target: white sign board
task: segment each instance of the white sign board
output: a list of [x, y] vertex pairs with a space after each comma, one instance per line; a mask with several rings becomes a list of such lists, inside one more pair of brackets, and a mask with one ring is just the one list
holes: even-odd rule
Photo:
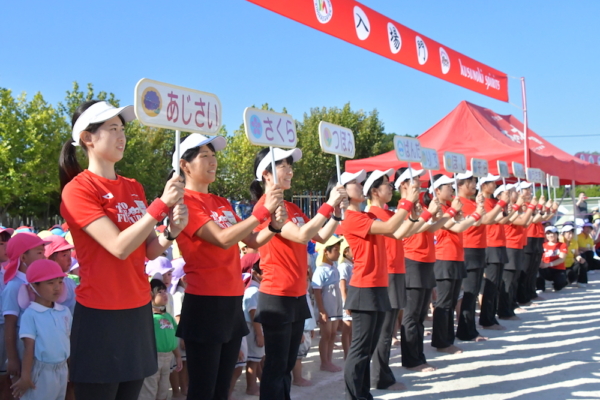
[[322, 121], [319, 124], [319, 135], [320, 145], [323, 151], [323, 152], [349, 158], [354, 158], [355, 154], [355, 145], [353, 133], [350, 129], [337, 125]]
[[421, 147], [419, 140], [417, 139], [396, 135], [394, 138], [394, 147], [398, 160], [408, 162], [421, 162], [422, 158], [422, 154]]
[[557, 176], [550, 176], [550, 187], [555, 188], [559, 188], [560, 186], [560, 178]]
[[435, 149], [427, 148], [421, 148], [422, 156], [421, 164], [423, 169], [428, 170], [432, 170], [437, 171], [441, 169], [437, 152]]
[[474, 177], [483, 177], [487, 176], [489, 171], [488, 164], [487, 160], [483, 159], [472, 158], [471, 161], [471, 169]]
[[513, 162], [512, 161], [512, 165], [513, 175], [518, 178], [522, 179], [526, 179], [526, 175], [524, 167], [521, 163]]
[[248, 107], [244, 111], [243, 115], [246, 135], [253, 145], [264, 146], [269, 146], [289, 148], [295, 148], [297, 144], [297, 137], [295, 121], [291, 115]]
[[508, 178], [511, 176], [509, 170], [508, 164], [506, 162], [498, 160], [497, 162], [498, 174], [503, 178]]
[[189, 132], [197, 132], [212, 135], [216, 135], [220, 130], [222, 118], [222, 110], [219, 98], [213, 94], [160, 82], [144, 78], [136, 84], [134, 96], [134, 108], [137, 118], [143, 125]]
[[541, 170], [537, 168], [527, 168], [526, 173], [527, 179], [528, 181], [533, 183], [544, 184], [545, 182], [545, 173]]
[[467, 169], [466, 157], [463, 154], [450, 152], [444, 152], [444, 167], [446, 171], [454, 173], [465, 173]]

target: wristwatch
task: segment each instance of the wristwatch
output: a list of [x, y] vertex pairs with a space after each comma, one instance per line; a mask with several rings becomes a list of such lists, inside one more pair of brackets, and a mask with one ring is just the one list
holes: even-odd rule
[[165, 227], [163, 234], [167, 240], [172, 241], [176, 240], [177, 236], [176, 237], [172, 237], [170, 232], [167, 227], [166, 229]]

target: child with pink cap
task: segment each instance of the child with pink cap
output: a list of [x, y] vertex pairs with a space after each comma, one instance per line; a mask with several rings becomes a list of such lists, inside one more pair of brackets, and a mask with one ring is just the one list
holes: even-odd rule
[[[50, 242], [45, 248], [45, 255], [47, 259], [54, 261], [59, 265], [64, 273], [68, 273], [71, 268], [71, 252], [74, 246], [66, 241], [61, 235], [52, 235], [45, 238], [46, 241]], [[62, 302], [62, 305], [68, 307], [72, 314], [73, 313], [76, 301], [75, 288], [78, 286], [74, 280], [67, 276], [63, 281], [67, 295], [65, 301]]]
[[5, 330], [4, 335], [8, 362], [7, 367], [7, 371], [13, 381], [20, 376], [21, 370], [21, 363], [20, 361], [23, 350], [23, 344], [17, 341], [18, 329], [20, 325], [21, 316], [25, 309], [20, 307], [18, 300], [18, 293], [21, 286], [27, 284], [27, 279], [25, 274], [29, 265], [31, 265], [34, 261], [44, 259], [44, 246], [49, 242], [45, 242], [36, 235], [32, 233], [24, 232], [26, 233], [19, 233], [12, 237], [8, 243], [6, 252], [9, 259], [9, 263], [5, 266], [4, 283], [6, 285], [2, 293], [2, 314], [5, 320]]
[[[63, 282], [66, 275], [58, 264], [54, 261], [42, 259], [32, 263], [27, 270], [26, 275], [29, 286], [35, 297], [22, 314], [19, 336], [24, 342], [24, 351], [20, 379], [11, 386], [14, 397], [24, 400], [65, 400], [68, 375], [67, 360], [70, 354], [70, 346], [69, 339], [72, 319], [72, 315], [68, 308], [56, 302], [63, 293], [65, 288]], [[19, 302], [24, 305], [30, 301], [19, 298]]]
[[171, 285], [172, 279], [173, 267], [170, 260], [164, 256], [160, 256], [155, 259], [147, 262], [146, 267], [146, 274], [152, 279], [158, 279], [164, 283], [167, 288], [167, 293], [168, 301], [166, 305], [166, 310], [170, 315], [174, 316], [174, 304], [173, 297], [169, 291]]

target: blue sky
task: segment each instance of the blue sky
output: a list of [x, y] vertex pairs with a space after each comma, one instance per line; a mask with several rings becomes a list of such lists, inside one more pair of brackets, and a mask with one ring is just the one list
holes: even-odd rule
[[[130, 0], [94, 2], [70, 1], [4, 1], [0, 15], [0, 86], [31, 95], [39, 91], [53, 105], [62, 100], [74, 80], [84, 87], [89, 81], [99, 90], [113, 92], [123, 103], [132, 103], [134, 85], [144, 77], [218, 94], [223, 106], [223, 120], [230, 132], [241, 124], [244, 107], [266, 103], [278, 111], [284, 106], [298, 120], [313, 107], [340, 107], [349, 101], [353, 109], [378, 110], [388, 132], [418, 135], [438, 121], [463, 100], [522, 118], [522, 112], [518, 107], [483, 96], [407, 67], [290, 20], [243, 0], [168, 2]], [[600, 37], [597, 18], [600, 13], [600, 2], [594, 0], [571, 2], [544, 0], [487, 2], [471, 0], [456, 2], [432, 1], [363, 0], [363, 4], [443, 44], [512, 76], [527, 78], [529, 127], [569, 153], [600, 150], [600, 134], [597, 122], [600, 87], [598, 44]], [[521, 97], [519, 80], [509, 79], [510, 101], [520, 107]], [[572, 135], [597, 135], [593, 137], [576, 137]]]

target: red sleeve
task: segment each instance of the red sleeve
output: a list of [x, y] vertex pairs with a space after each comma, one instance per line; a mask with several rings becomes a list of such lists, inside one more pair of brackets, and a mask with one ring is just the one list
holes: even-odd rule
[[352, 227], [352, 233], [361, 238], [366, 238], [369, 233], [371, 227], [376, 217], [373, 213], [365, 213], [353, 211], [352, 212], [347, 212], [346, 221], [345, 219], [344, 223]]
[[103, 209], [101, 199], [94, 187], [82, 184], [82, 179], [78, 179], [72, 181], [66, 185], [62, 193], [62, 215], [70, 226], [76, 228], [83, 228], [101, 217], [107, 216], [105, 210]]
[[190, 237], [194, 237], [197, 231], [207, 223], [213, 220], [211, 216], [207, 215], [201, 202], [195, 198], [191, 197], [185, 199], [185, 203], [188, 208], [188, 225], [184, 228], [184, 232]]
[[567, 253], [568, 251], [567, 247], [565, 243], [561, 243], [560, 247], [559, 248], [559, 252], [562, 253]]

